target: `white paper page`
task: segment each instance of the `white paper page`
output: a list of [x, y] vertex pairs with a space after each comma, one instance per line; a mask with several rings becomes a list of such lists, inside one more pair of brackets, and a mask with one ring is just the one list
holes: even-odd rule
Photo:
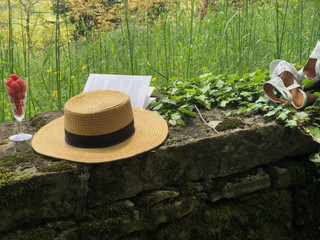
[[147, 107], [150, 103], [149, 104], [149, 100], [155, 88], [156, 87], [149, 87], [148, 90], [145, 101], [144, 106], [144, 108], [148, 108]]
[[84, 88], [83, 92], [94, 90], [116, 90], [124, 92], [129, 95], [132, 106], [142, 108], [144, 107], [146, 101], [146, 97], [148, 93], [150, 81], [151, 81], [151, 76], [124, 75], [99, 74], [90, 74], [86, 84]]
[[152, 103], [157, 99], [153, 97], [152, 97], [150, 98], [149, 98], [145, 106], [146, 109], [151, 103]]

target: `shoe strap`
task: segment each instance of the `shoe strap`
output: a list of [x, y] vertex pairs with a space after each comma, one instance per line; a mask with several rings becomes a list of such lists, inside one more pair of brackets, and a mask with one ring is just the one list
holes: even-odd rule
[[285, 88], [289, 89], [287, 90], [291, 90], [297, 88], [301, 88], [301, 86], [297, 83], [295, 83]]
[[283, 97], [283, 98], [288, 102], [284, 104], [290, 103], [292, 99], [292, 95], [291, 94], [284, 84], [282, 79], [279, 77], [275, 76], [270, 80], [268, 81], [264, 84], [263, 89], [265, 93], [266, 96], [274, 102], [283, 103], [283, 102], [276, 100], [277, 98], [271, 89], [273, 88], [267, 88], [267, 85], [272, 85]]
[[320, 41], [318, 41], [310, 56], [310, 58], [320, 59]]
[[306, 77], [303, 71], [304, 69], [305, 68], [301, 68], [298, 72], [298, 79], [297, 80], [298, 84], [302, 85], [303, 84], [303, 80], [307, 78]]
[[275, 70], [273, 74], [275, 76], [280, 76], [282, 73], [286, 71], [290, 72], [294, 76], [295, 80], [299, 79], [299, 76], [297, 71], [292, 65], [287, 62], [283, 60], [278, 64], [278, 65]]
[[320, 76], [320, 60], [317, 60], [315, 67], [315, 71], [317, 76], [316, 78], [319, 78]]
[[303, 96], [303, 104], [302, 102], [301, 106], [296, 106], [292, 100], [291, 104], [297, 109], [301, 109], [303, 108], [307, 105], [307, 101], [308, 99], [306, 94], [303, 90], [299, 89], [300, 92]]

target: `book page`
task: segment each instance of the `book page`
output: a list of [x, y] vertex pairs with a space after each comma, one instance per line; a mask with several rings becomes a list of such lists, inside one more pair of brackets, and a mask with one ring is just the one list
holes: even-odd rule
[[149, 87], [148, 90], [145, 101], [144, 106], [144, 108], [147, 108], [149, 104], [150, 104], [156, 99], [152, 100], [151, 101], [151, 96], [155, 88], [156, 87]]
[[115, 90], [124, 92], [129, 95], [132, 106], [142, 108], [144, 108], [147, 101], [151, 94], [148, 94], [150, 81], [151, 81], [151, 76], [124, 75], [99, 74], [90, 74], [86, 84], [84, 88], [83, 92], [94, 90]]

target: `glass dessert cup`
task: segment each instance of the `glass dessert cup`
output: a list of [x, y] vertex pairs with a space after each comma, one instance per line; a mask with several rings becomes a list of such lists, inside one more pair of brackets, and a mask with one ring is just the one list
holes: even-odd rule
[[[27, 96], [28, 78], [22, 77], [16, 81], [20, 84], [16, 85], [18, 84], [11, 84], [11, 86], [8, 86], [8, 93], [10, 105], [14, 116], [18, 123], [18, 133], [9, 137], [10, 140], [18, 142], [23, 141], [29, 140], [33, 137], [32, 136], [31, 134], [27, 134], [22, 132], [22, 121], [25, 115]], [[7, 81], [7, 79], [4, 80]]]

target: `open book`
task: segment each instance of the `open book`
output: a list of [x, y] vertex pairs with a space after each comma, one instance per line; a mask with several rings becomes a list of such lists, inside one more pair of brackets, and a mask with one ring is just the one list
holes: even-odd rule
[[147, 108], [149, 104], [156, 100], [150, 97], [155, 88], [149, 86], [151, 81], [151, 76], [127, 75], [122, 75], [100, 74], [90, 74], [87, 81], [85, 86], [83, 92], [94, 90], [116, 90], [124, 92], [128, 94], [130, 98], [131, 103], [133, 107]]

